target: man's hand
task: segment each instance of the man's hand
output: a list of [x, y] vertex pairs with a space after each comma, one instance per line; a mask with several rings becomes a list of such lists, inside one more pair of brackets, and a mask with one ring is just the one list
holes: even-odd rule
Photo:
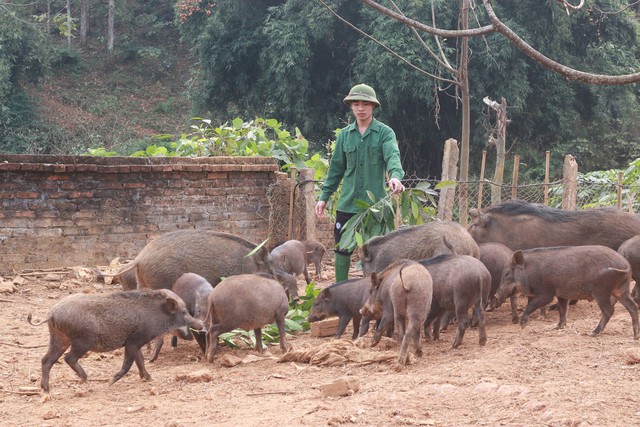
[[322, 218], [326, 217], [325, 216], [325, 212], [324, 211], [326, 206], [326, 202], [324, 201], [318, 201], [315, 207], [315, 212], [317, 217]]
[[[395, 178], [391, 178], [388, 183], [388, 185], [391, 190], [393, 194], [397, 194], [405, 190], [405, 186], [401, 183], [399, 179]], [[317, 205], [316, 207], [316, 213], [317, 211]]]

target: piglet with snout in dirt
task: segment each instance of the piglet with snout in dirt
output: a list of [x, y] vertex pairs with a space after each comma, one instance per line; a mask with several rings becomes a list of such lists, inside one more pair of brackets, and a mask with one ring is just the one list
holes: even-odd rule
[[383, 303], [381, 296], [380, 288], [388, 286], [388, 294], [393, 305], [394, 323], [397, 331], [400, 348], [398, 362], [406, 365], [409, 360], [408, 348], [411, 341], [413, 341], [416, 355], [420, 357], [422, 353], [420, 334], [422, 326], [425, 322], [430, 310], [433, 294], [433, 285], [431, 275], [425, 267], [415, 261], [403, 259], [392, 263], [380, 273], [371, 272], [371, 293], [365, 304], [366, 309], [373, 313], [381, 313]]
[[[185, 303], [189, 314], [198, 320], [203, 321], [206, 315], [208, 307], [207, 305], [209, 293], [213, 290], [213, 286], [203, 277], [194, 273], [185, 273], [172, 285], [171, 290], [177, 294]], [[185, 339], [191, 340], [195, 337], [203, 352], [205, 351], [205, 336], [203, 332], [197, 332], [193, 334], [189, 331]], [[164, 340], [162, 336], [155, 339], [155, 346], [151, 356], [148, 362], [154, 362], [157, 358], [163, 345]], [[173, 348], [177, 347], [177, 337], [175, 334], [170, 342]]]
[[630, 313], [633, 329], [634, 339], [640, 338], [640, 328], [637, 305], [630, 296], [631, 267], [626, 259], [611, 248], [598, 245], [551, 247], [514, 251], [511, 262], [503, 268], [501, 283], [494, 297], [499, 305], [517, 290], [528, 297], [528, 304], [520, 319], [521, 326], [525, 327], [532, 312], [552, 302], [554, 295], [557, 299], [560, 318], [557, 328], [561, 330], [566, 324], [567, 305], [569, 300], [595, 300], [602, 314], [599, 324], [593, 331], [593, 336], [601, 333], [614, 312], [614, 305], [617, 299]]
[[295, 285], [294, 283], [286, 285], [290, 295], [294, 300], [298, 299], [297, 280], [298, 275], [303, 274], [307, 285], [312, 281], [309, 275], [307, 266], [306, 249], [303, 243], [297, 240], [288, 240], [272, 249], [268, 257], [269, 266], [279, 275], [293, 275], [296, 279]]
[[184, 302], [181, 298], [171, 291], [164, 289], [158, 290], [140, 291], [136, 290], [110, 293], [105, 295], [73, 294], [62, 299], [54, 305], [45, 319], [34, 324], [29, 313], [28, 320], [34, 327], [43, 323], [48, 323], [50, 335], [49, 349], [42, 359], [42, 370], [41, 387], [47, 394], [49, 390], [49, 377], [52, 366], [71, 345], [70, 350], [64, 360], [84, 382], [88, 376], [77, 361], [88, 352], [105, 352], [124, 347], [124, 361], [122, 367], [111, 379], [110, 384], [115, 383], [128, 372], [133, 362], [137, 365], [141, 379], [148, 380], [152, 379], [145, 368], [141, 348], [155, 338], [171, 331], [177, 331], [185, 338], [189, 332], [189, 327], [200, 331], [204, 325], [190, 315]]
[[212, 362], [218, 348], [218, 338], [220, 334], [239, 328], [249, 331], [254, 330], [256, 343], [255, 349], [262, 352], [262, 327], [275, 322], [278, 328], [280, 340], [280, 346], [283, 352], [287, 351], [285, 339], [285, 317], [289, 308], [289, 303], [283, 286], [269, 274], [263, 273], [244, 274], [227, 277], [221, 282], [209, 293], [208, 304], [208, 311], [205, 321], [205, 326], [207, 330], [205, 355], [208, 362]]

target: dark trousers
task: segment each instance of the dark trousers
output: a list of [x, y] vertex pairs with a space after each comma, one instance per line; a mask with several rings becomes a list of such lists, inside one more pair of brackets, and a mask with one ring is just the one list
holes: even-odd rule
[[343, 255], [351, 255], [352, 251], [343, 250], [338, 248], [338, 244], [340, 241], [343, 232], [344, 226], [350, 218], [357, 214], [353, 213], [344, 212], [336, 211], [336, 221], [334, 225], [334, 239], [336, 247], [334, 251]]

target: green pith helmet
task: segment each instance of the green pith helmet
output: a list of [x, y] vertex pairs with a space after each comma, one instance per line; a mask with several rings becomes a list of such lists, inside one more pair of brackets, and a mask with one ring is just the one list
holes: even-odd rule
[[349, 104], [353, 101], [366, 101], [374, 103], [376, 107], [380, 107], [380, 104], [376, 96], [375, 90], [371, 87], [365, 84], [358, 84], [351, 89], [349, 93], [344, 100], [345, 103]]

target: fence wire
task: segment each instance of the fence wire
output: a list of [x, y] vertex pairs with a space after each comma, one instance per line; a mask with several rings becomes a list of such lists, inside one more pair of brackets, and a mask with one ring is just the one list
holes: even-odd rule
[[[494, 204], [514, 199], [524, 200], [531, 203], [544, 204], [556, 208], [561, 208], [564, 189], [562, 180], [546, 183], [542, 182], [534, 183], [519, 183], [515, 186], [508, 184], [498, 185], [488, 180], [480, 181], [456, 181], [453, 215], [457, 220], [461, 192], [466, 191], [469, 208], [485, 208]], [[585, 209], [599, 207], [614, 207], [633, 212], [640, 212], [640, 183], [635, 185], [620, 185], [616, 183], [600, 181], [591, 181], [579, 178], [577, 183], [576, 202], [576, 209]], [[436, 209], [439, 195], [442, 190], [436, 189], [441, 180], [419, 178], [414, 176], [402, 180], [407, 188], [414, 188], [427, 184], [436, 191]]]

